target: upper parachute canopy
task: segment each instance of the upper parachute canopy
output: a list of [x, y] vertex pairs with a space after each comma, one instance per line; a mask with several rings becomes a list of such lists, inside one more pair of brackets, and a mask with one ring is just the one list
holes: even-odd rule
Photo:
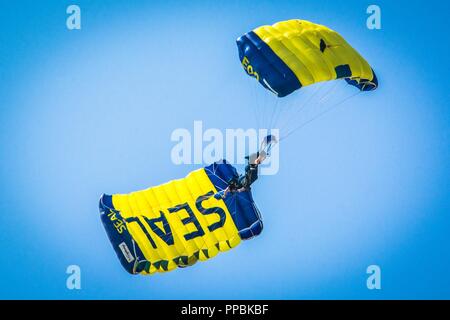
[[262, 223], [260, 215], [249, 190], [237, 193], [230, 193], [224, 198], [214, 196], [228, 187], [228, 181], [239, 176], [234, 167], [225, 162], [219, 162], [189, 173], [186, 177], [144, 190], [133, 192], [128, 194], [102, 195], [99, 206], [103, 224], [123, 267], [131, 274], [148, 274], [169, 271], [179, 267], [189, 266], [200, 260], [206, 260], [213, 257], [219, 252], [226, 251], [238, 245], [241, 240], [254, 237], [262, 231]]
[[265, 88], [271, 91], [279, 97], [283, 97], [302, 87], [323, 81], [338, 79], [344, 79], [350, 84], [363, 91], [370, 91], [377, 88], [378, 82], [375, 73], [365, 59], [354, 49], [336, 32], [324, 26], [303, 20], [286, 20], [270, 26], [262, 26], [255, 29], [238, 38], [237, 43], [241, 62], [246, 72], [257, 79]]

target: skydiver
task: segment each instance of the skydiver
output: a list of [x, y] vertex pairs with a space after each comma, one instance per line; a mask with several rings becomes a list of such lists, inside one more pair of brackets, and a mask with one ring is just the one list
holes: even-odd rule
[[278, 143], [277, 138], [273, 135], [267, 135], [263, 140], [261, 144], [260, 151], [252, 154], [246, 157], [247, 162], [247, 166], [245, 168], [245, 173], [239, 177], [237, 185], [231, 187], [237, 187], [236, 189], [238, 192], [241, 188], [243, 192], [244, 191], [249, 190], [251, 185], [258, 179], [258, 167], [270, 154], [270, 150], [274, 144]]
[[228, 187], [214, 195], [218, 199], [224, 199], [228, 193], [242, 192], [250, 190], [251, 186], [258, 178], [258, 167], [270, 154], [271, 147], [275, 144], [279, 142], [276, 137], [272, 135], [268, 135], [263, 139], [261, 146], [260, 151], [257, 152], [245, 157], [247, 164], [245, 168], [245, 173], [231, 179], [228, 183]]
[[245, 170], [245, 174], [241, 175], [238, 180], [238, 184], [245, 190], [249, 190], [251, 186], [258, 178], [258, 166], [266, 159], [267, 155], [265, 151], [261, 151], [246, 157], [247, 163]]
[[231, 179], [228, 183], [228, 187], [217, 195], [221, 198], [225, 198], [228, 193], [242, 192], [250, 190], [251, 186], [258, 178], [258, 166], [266, 159], [267, 155], [265, 151], [261, 151], [245, 157], [247, 164], [245, 168], [245, 173]]

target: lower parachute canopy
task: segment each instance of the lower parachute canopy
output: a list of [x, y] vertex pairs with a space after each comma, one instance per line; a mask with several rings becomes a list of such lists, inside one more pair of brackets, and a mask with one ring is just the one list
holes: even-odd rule
[[164, 184], [128, 194], [102, 195], [99, 204], [101, 219], [111, 242], [122, 265], [130, 274], [149, 274], [170, 271], [178, 267], [184, 267], [192, 265], [199, 260], [207, 260], [222, 252], [237, 246], [241, 240], [249, 239], [261, 233], [263, 226], [260, 214], [253, 200], [250, 190], [237, 193], [227, 193], [224, 198], [215, 196], [221, 191], [226, 190], [229, 181], [238, 177], [236, 169], [225, 161], [221, 161], [189, 173], [185, 178], [171, 181]]
[[376, 89], [378, 81], [374, 72], [368, 63], [355, 49], [351, 47], [341, 35], [325, 26], [302, 20], [286, 20], [270, 26], [261, 26], [245, 34], [237, 39], [240, 60], [247, 74], [254, 77], [268, 90], [280, 97], [288, 95], [298, 89], [319, 82], [340, 79], [344, 79], [350, 84], [363, 91], [370, 91]]

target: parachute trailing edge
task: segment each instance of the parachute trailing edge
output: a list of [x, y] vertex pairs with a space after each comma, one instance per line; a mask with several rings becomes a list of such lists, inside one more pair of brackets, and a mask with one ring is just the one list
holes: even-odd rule
[[344, 79], [350, 84], [363, 91], [370, 91], [376, 89], [378, 85], [377, 77], [371, 67], [363, 57], [347, 43], [345, 39], [336, 32], [325, 26], [302, 20], [286, 20], [270, 26], [261, 26], [245, 34], [237, 39], [240, 60], [247, 74], [256, 78], [266, 89], [271, 91], [279, 97], [283, 97], [303, 87], [319, 82], [340, 79]]
[[156, 272], [163, 272], [192, 265], [199, 260], [207, 260], [222, 252], [237, 246], [242, 240], [249, 239], [261, 233], [263, 225], [260, 214], [253, 200], [250, 190], [237, 193], [230, 193], [224, 198], [214, 196], [219, 192], [226, 189], [230, 180], [238, 176], [236, 169], [225, 161], [221, 161], [189, 173], [185, 178], [171, 181], [164, 184], [128, 194], [102, 195], [99, 205], [102, 221], [110, 240], [123, 267], [131, 274], [152, 274]]

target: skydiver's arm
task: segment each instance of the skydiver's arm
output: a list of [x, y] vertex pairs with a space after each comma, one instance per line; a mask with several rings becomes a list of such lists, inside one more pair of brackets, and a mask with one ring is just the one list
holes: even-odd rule
[[242, 184], [245, 189], [250, 188], [251, 184], [253, 184], [258, 178], [258, 164], [254, 163], [252, 164], [248, 164], [245, 169], [245, 178]]
[[263, 162], [266, 157], [266, 153], [260, 153], [258, 152], [247, 157], [248, 163], [245, 169], [245, 174], [240, 176], [239, 182], [242, 187], [244, 190], [250, 188], [251, 184], [253, 184], [258, 178], [258, 165]]

